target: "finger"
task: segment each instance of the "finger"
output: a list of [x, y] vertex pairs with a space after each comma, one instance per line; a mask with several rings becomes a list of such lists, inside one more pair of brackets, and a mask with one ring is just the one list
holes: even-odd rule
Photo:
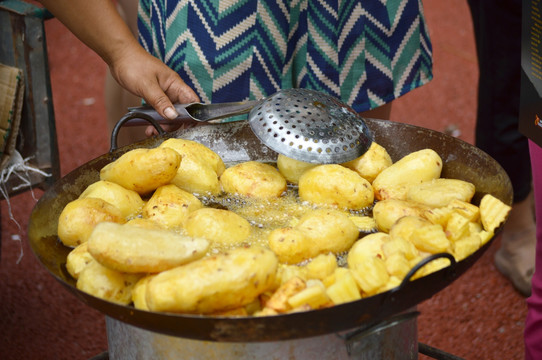
[[153, 84], [144, 91], [144, 97], [147, 103], [153, 107], [162, 117], [172, 120], [180, 116], [173, 106], [172, 102], [163, 90], [157, 84]]

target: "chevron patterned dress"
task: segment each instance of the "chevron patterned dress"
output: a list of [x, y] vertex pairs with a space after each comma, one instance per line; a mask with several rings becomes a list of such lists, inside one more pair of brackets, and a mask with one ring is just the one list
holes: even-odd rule
[[140, 0], [138, 24], [140, 42], [144, 48], [180, 74], [184, 81], [196, 91], [203, 102], [210, 103], [258, 99], [272, 94], [281, 89], [302, 87], [318, 90], [340, 98], [360, 112], [383, 105], [432, 80], [432, 47], [424, 18], [421, 0]]

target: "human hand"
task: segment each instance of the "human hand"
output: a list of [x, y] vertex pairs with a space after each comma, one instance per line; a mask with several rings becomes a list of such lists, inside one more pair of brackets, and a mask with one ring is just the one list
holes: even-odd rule
[[[173, 103], [189, 103], [201, 101], [197, 95], [181, 78], [178, 74], [167, 66], [161, 61], [155, 57], [149, 54], [141, 48], [133, 48], [110, 62], [110, 66], [111, 72], [120, 85], [136, 95], [141, 97], [163, 117], [172, 120], [178, 117], [178, 113], [173, 106]], [[183, 128], [195, 126], [198, 122], [192, 121], [177, 125], [162, 125], [165, 131], [172, 131], [181, 127]], [[148, 137], [158, 133], [152, 126], [148, 126], [145, 132]]]

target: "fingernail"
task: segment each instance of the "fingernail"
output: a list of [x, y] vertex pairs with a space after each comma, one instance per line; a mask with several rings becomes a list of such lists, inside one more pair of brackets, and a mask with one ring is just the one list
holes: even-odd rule
[[176, 110], [172, 107], [169, 107], [164, 110], [164, 113], [168, 119], [172, 120], [177, 118], [179, 115]]

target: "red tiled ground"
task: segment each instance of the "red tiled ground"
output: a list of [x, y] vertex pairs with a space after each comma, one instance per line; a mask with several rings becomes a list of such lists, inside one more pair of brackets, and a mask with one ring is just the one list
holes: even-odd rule
[[[10, 199], [13, 216], [20, 226], [8, 218], [8, 203], [2, 200], [2, 247], [0, 266], [0, 359], [88, 359], [108, 349], [103, 315], [81, 303], [46, 272], [35, 258], [25, 240], [29, 215], [36, 201], [29, 192]], [[447, 288], [419, 306], [419, 341], [466, 359], [523, 359], [522, 331], [526, 309], [525, 302], [493, 267], [492, 257], [498, 245], [497, 240], [485, 255], [465, 274]], [[477, 74], [476, 59], [469, 12], [465, 0], [425, 1], [426, 13], [434, 48], [434, 81], [401, 99], [394, 105], [393, 120], [406, 122], [442, 131], [451, 124], [458, 127], [464, 140], [472, 143], [475, 117]], [[53, 93], [62, 170], [64, 174], [108, 151], [109, 134], [106, 129], [103, 89], [105, 66], [98, 57], [87, 49], [56, 20], [49, 20], [46, 25]], [[35, 197], [39, 198], [41, 191], [35, 191]], [[18, 234], [23, 242], [15, 239]]]

